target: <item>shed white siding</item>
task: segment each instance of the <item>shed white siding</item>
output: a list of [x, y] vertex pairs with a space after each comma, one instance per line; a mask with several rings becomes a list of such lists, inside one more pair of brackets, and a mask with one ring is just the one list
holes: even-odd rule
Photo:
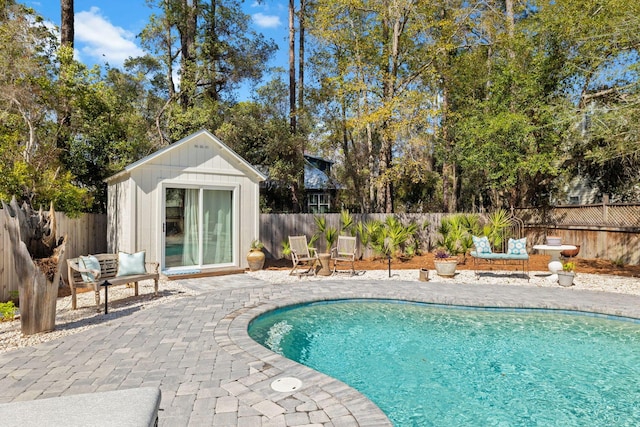
[[131, 216], [134, 212], [133, 208], [134, 204], [132, 196], [133, 194], [132, 188], [135, 184], [130, 178], [126, 176], [112, 183], [108, 187], [107, 234], [107, 250], [113, 254], [119, 250], [126, 252], [133, 252], [135, 248], [134, 241], [134, 229]]
[[164, 230], [163, 225], [165, 188], [172, 187], [223, 189], [233, 191], [233, 237], [233, 262], [236, 267], [247, 268], [246, 256], [251, 240], [259, 238], [259, 183], [265, 177], [207, 131], [200, 131], [127, 167], [124, 171], [108, 179], [109, 189], [109, 250], [115, 252], [119, 250], [130, 252], [146, 250], [147, 260], [162, 263]]

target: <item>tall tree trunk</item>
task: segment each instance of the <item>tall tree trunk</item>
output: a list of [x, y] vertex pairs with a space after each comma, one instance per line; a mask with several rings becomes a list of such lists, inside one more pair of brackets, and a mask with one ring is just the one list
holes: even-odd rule
[[62, 46], [74, 47], [74, 0], [61, 0], [61, 29], [60, 33]]
[[[388, 4], [382, 23], [382, 37], [385, 47], [385, 77], [383, 83], [383, 96], [385, 105], [392, 106], [396, 94], [396, 87], [398, 75], [398, 66], [400, 46], [400, 39], [405, 18], [401, 12], [395, 9], [395, 4]], [[393, 187], [387, 172], [392, 166], [394, 135], [389, 132], [391, 117], [387, 116], [381, 124], [381, 134], [382, 144], [380, 156], [380, 174], [381, 178], [378, 188], [378, 212], [393, 213]]]
[[444, 212], [455, 212], [457, 207], [457, 202], [456, 191], [457, 185], [456, 166], [454, 158], [454, 154], [453, 143], [450, 139], [449, 128], [449, 100], [448, 85], [446, 77], [443, 79], [442, 102], [442, 119], [441, 123], [442, 133], [442, 140], [445, 145], [445, 157], [443, 161], [442, 172], [443, 198], [443, 208]]
[[[515, 22], [513, 4], [513, 0], [505, 0], [505, 4], [506, 24], [507, 34], [510, 41], [513, 40], [515, 31]], [[510, 42], [507, 47], [510, 60], [514, 58], [514, 52], [512, 48]]]
[[6, 225], [9, 234], [19, 289], [21, 328], [23, 334], [27, 335], [54, 330], [55, 326], [56, 304], [61, 267], [66, 246], [66, 236], [57, 240], [55, 214], [52, 204], [49, 212], [34, 212], [27, 203], [20, 207], [14, 198], [9, 205], [2, 202]]
[[181, 57], [181, 65], [180, 98], [182, 108], [184, 112], [193, 105], [196, 92], [196, 66], [196, 39], [198, 8], [198, 0], [182, 0], [181, 9], [181, 18], [178, 24], [178, 28], [180, 35]]
[[304, 80], [305, 58], [305, 36], [306, 14], [306, 0], [300, 0], [299, 21], [299, 42], [298, 69], [299, 67], [298, 76], [298, 110], [304, 110]]
[[289, 0], [289, 105], [290, 127], [292, 134], [296, 134], [296, 84], [295, 61], [295, 0]]
[[[61, 61], [60, 72], [60, 80], [64, 85], [67, 81], [67, 69], [72, 57], [71, 55], [74, 47], [74, 36], [75, 32], [74, 19], [74, 0], [61, 0], [61, 26], [60, 30], [61, 42], [61, 46], [70, 49], [69, 58]], [[60, 109], [58, 119], [59, 131], [56, 137], [56, 146], [62, 150], [62, 158], [64, 163], [69, 163], [65, 160], [70, 156], [68, 148], [71, 131], [71, 101], [67, 96], [62, 96], [60, 103]]]
[[209, 98], [215, 101], [219, 100], [218, 82], [219, 82], [218, 64], [220, 60], [221, 55], [219, 47], [217, 19], [217, 0], [211, 0], [207, 22], [207, 35], [205, 55], [209, 63], [209, 83], [206, 92]]

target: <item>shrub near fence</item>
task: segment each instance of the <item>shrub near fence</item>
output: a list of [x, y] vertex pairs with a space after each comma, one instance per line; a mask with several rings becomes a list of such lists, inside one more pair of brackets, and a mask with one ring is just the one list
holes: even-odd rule
[[[640, 264], [640, 204], [586, 205], [582, 206], [561, 206], [545, 211], [530, 209], [516, 210], [516, 215], [523, 219], [529, 248], [535, 244], [543, 244], [547, 234], [559, 235], [564, 243], [581, 245], [579, 257], [591, 259], [603, 259], [630, 264]], [[265, 251], [270, 258], [282, 259], [282, 242], [286, 241], [288, 236], [305, 234], [309, 238], [317, 232], [313, 214], [260, 214], [260, 239], [265, 245]], [[420, 224], [427, 220], [429, 226], [422, 235], [423, 241], [422, 250], [432, 251], [437, 237], [436, 231], [440, 224], [440, 219], [450, 214], [436, 213], [427, 214], [352, 214], [355, 222], [375, 219], [383, 221], [389, 215], [395, 215], [405, 223], [410, 220]], [[324, 214], [329, 225], [335, 227], [340, 226], [340, 214]], [[358, 243], [358, 253], [366, 257], [373, 255]], [[325, 250], [323, 239], [316, 244], [319, 250]]]
[[[64, 213], [56, 212], [57, 235], [62, 236], [66, 234], [68, 238], [65, 257], [72, 258], [91, 253], [101, 253], [106, 252], [107, 248], [106, 230], [107, 218], [105, 214], [86, 214], [74, 219], [68, 218]], [[5, 226], [4, 215], [0, 215], [0, 301], [7, 301], [12, 298], [13, 294], [18, 292], [18, 283], [15, 279], [14, 262], [9, 236]], [[61, 270], [66, 284], [66, 262]]]
[[[260, 238], [265, 246], [264, 250], [268, 257], [278, 259], [283, 258], [282, 244], [287, 241], [289, 235], [306, 235], [309, 240], [318, 231], [314, 220], [315, 214], [260, 214]], [[425, 230], [421, 232], [422, 250], [432, 250], [436, 236], [436, 230], [440, 223], [440, 219], [447, 214], [437, 213], [427, 214], [394, 214], [404, 225], [413, 222], [422, 225], [426, 221], [428, 225]], [[355, 223], [375, 220], [384, 221], [389, 214], [351, 214]], [[320, 214], [325, 217], [328, 226], [340, 229], [340, 214]], [[358, 240], [358, 254], [368, 257], [374, 255], [371, 251], [363, 247]], [[323, 238], [319, 238], [314, 245], [320, 252], [328, 251]]]

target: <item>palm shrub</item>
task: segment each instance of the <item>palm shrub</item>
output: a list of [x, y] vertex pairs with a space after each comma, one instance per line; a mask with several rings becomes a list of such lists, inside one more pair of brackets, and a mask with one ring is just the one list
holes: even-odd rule
[[282, 252], [284, 257], [286, 258], [290, 258], [291, 254], [291, 249], [289, 241], [283, 241], [281, 245], [282, 245]]
[[371, 231], [368, 235], [368, 241], [372, 249], [377, 253], [384, 256], [393, 258], [415, 252], [407, 249], [418, 230], [418, 225], [414, 223], [405, 225], [394, 216], [388, 216], [384, 222], [379, 221], [371, 222], [369, 225]]
[[314, 236], [315, 240], [321, 237], [325, 239], [326, 245], [326, 252], [330, 251], [337, 239], [338, 235], [338, 229], [334, 227], [328, 225], [325, 216], [314, 216], [314, 220], [317, 227], [318, 231]]
[[364, 222], [361, 221], [355, 224], [354, 229], [359, 238], [361, 244], [363, 248], [368, 248], [373, 249], [371, 244], [372, 240], [374, 240], [373, 236], [377, 234], [382, 226], [382, 222], [375, 220], [368, 220]]
[[483, 228], [483, 234], [488, 237], [492, 247], [496, 248], [500, 248], [503, 246], [505, 237], [504, 230], [511, 226], [509, 219], [509, 213], [504, 209], [499, 209], [489, 214], [488, 218], [488, 222]]
[[463, 255], [463, 259], [466, 260], [466, 255], [473, 246], [472, 236], [479, 233], [480, 227], [479, 216], [476, 214], [456, 214], [443, 217], [437, 231], [439, 235], [436, 246], [445, 249], [450, 255]]
[[340, 232], [343, 233], [347, 232], [353, 236], [355, 235], [355, 226], [353, 217], [348, 210], [341, 210], [340, 215], [340, 221], [341, 225]]

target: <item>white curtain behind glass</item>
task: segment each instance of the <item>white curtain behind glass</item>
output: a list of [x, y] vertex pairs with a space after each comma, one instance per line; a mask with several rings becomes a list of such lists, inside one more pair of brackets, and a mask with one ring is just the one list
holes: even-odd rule
[[205, 220], [204, 228], [206, 232], [203, 243], [204, 259], [204, 264], [211, 264], [232, 263], [232, 192], [220, 190], [205, 190], [203, 200], [204, 204]]
[[199, 233], [198, 229], [199, 193], [199, 189], [185, 189], [184, 216], [184, 241], [182, 266], [199, 265], [199, 260], [198, 251], [199, 241], [198, 237]]

